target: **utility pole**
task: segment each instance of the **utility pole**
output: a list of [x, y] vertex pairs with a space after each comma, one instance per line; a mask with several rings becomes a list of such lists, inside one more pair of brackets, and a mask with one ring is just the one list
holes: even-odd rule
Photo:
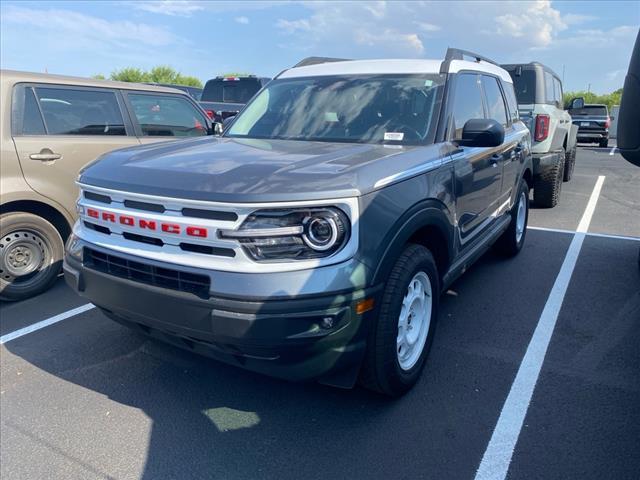
[[562, 83], [564, 89], [565, 81], [565, 66], [563, 63], [562, 70]]
[[591, 83], [589, 83], [588, 86], [588, 93], [590, 93]]

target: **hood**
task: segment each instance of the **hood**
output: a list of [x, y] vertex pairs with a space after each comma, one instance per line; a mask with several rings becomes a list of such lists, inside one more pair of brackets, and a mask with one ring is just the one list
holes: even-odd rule
[[127, 148], [108, 153], [82, 171], [79, 179], [80, 183], [106, 188], [137, 193], [178, 198], [226, 202], [250, 202], [315, 200], [358, 196], [373, 190], [377, 181], [416, 166], [442, 157], [440, 146], [409, 147], [363, 144], [205, 137], [201, 138]]

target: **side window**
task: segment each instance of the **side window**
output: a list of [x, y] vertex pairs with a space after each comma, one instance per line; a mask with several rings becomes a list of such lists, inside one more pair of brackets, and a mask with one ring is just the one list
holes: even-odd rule
[[43, 114], [47, 130], [49, 135], [62, 135], [121, 136], [126, 135], [124, 124], [115, 93], [111, 91], [92, 90], [46, 87], [36, 87], [35, 91]]
[[453, 113], [455, 133], [454, 138], [459, 140], [462, 136], [462, 130], [466, 122], [471, 119], [481, 118], [485, 118], [481, 92], [479, 75], [473, 74], [460, 74], [456, 82], [453, 103]]
[[546, 103], [554, 104], [556, 102], [554, 89], [553, 76], [549, 73], [544, 71], [545, 89], [545, 99]]
[[562, 108], [564, 103], [563, 100], [563, 96], [562, 89], [560, 81], [556, 78], [554, 76], [553, 80], [554, 84], [555, 96], [556, 101], [558, 104], [559, 108]]
[[205, 118], [189, 100], [175, 96], [163, 95], [135, 94], [129, 93], [128, 97], [144, 136], [173, 136], [177, 137], [200, 136], [207, 134]]
[[519, 117], [518, 106], [516, 98], [513, 84], [503, 81], [502, 80], [502, 85], [505, 95], [512, 123], [518, 121]]
[[504, 99], [496, 78], [482, 75], [482, 80], [486, 97], [488, 110], [488, 117], [495, 120], [506, 127], [508, 123], [508, 116], [506, 110]]
[[24, 97], [24, 107], [22, 119], [22, 126], [21, 135], [45, 135], [46, 133], [44, 125], [36, 100], [34, 93], [32, 88], [28, 87], [24, 90], [25, 99]]

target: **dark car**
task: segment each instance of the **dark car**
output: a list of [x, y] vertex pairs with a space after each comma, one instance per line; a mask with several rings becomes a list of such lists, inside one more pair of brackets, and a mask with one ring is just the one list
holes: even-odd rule
[[532, 171], [530, 132], [518, 117], [512, 79], [504, 69], [478, 55], [451, 49], [444, 60], [397, 59], [335, 62], [298, 67], [284, 71], [251, 100], [218, 140], [204, 139], [121, 150], [107, 155], [80, 173], [79, 217], [66, 251], [65, 276], [69, 284], [111, 318], [143, 333], [245, 368], [291, 380], [315, 380], [348, 388], [359, 378], [364, 386], [390, 395], [401, 395], [419, 379], [435, 334], [440, 294], [492, 245], [505, 256], [517, 255], [525, 242]]
[[147, 83], [150, 85], [154, 85], [168, 87], [178, 89], [183, 91], [190, 95], [195, 101], [200, 101], [203, 90], [202, 88], [190, 86], [173, 84], [163, 83]]
[[210, 80], [206, 83], [200, 99], [200, 104], [210, 118], [217, 122], [221, 122], [227, 118], [235, 116], [239, 111], [262, 87], [268, 83], [271, 79], [266, 77], [251, 76], [220, 76]]
[[569, 109], [569, 113], [572, 118], [573, 124], [578, 126], [578, 131], [577, 136], [578, 142], [585, 143], [598, 143], [600, 147], [607, 147], [609, 138], [609, 130], [611, 119], [610, 119], [607, 105], [595, 104], [586, 104], [580, 108]]

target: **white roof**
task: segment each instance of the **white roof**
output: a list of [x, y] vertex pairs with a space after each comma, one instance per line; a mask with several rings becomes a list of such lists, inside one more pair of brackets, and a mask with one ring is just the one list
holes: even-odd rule
[[[291, 68], [282, 73], [278, 78], [293, 78], [319, 76], [345, 75], [382, 74], [439, 74], [443, 60], [413, 59], [379, 59], [377, 60], [361, 60], [330, 62], [307, 66]], [[484, 61], [476, 62], [461, 60], [453, 60], [449, 67], [449, 73], [456, 73], [462, 70], [469, 70], [490, 73], [499, 77], [506, 82], [513, 83], [507, 71], [496, 65]]]

